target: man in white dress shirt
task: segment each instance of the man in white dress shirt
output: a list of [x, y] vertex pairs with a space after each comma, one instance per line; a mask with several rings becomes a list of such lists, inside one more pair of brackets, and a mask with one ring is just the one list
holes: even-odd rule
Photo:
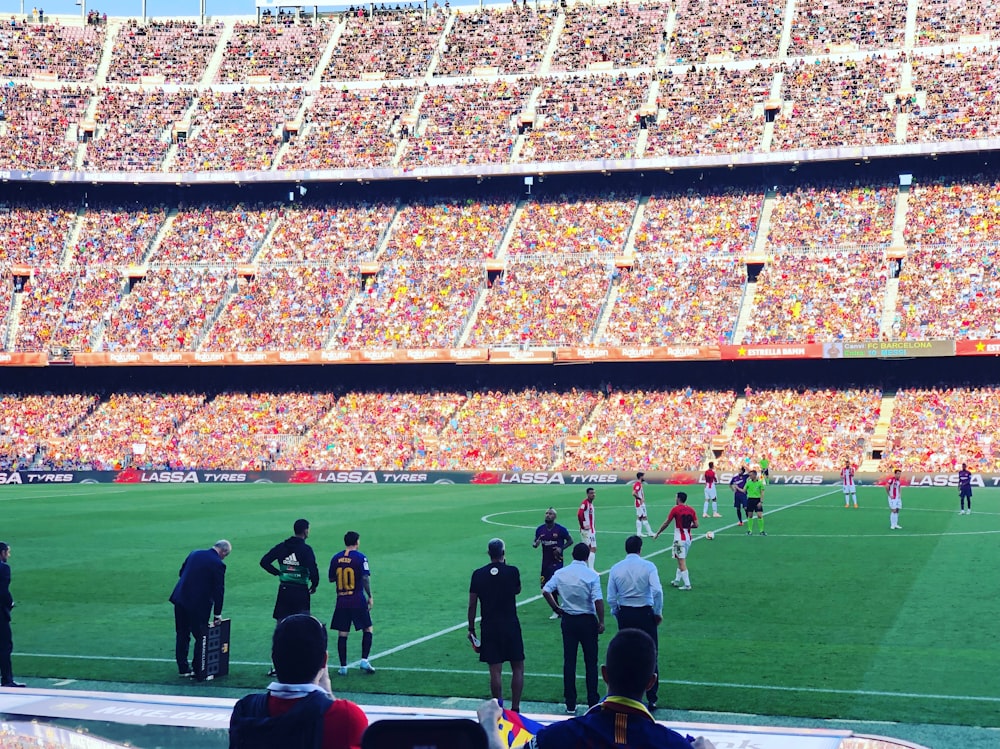
[[[658, 647], [658, 626], [662, 621], [663, 591], [656, 566], [651, 562], [641, 558], [642, 538], [635, 534], [625, 540], [626, 558], [610, 568], [607, 600], [612, 614], [616, 617], [619, 630], [634, 628], [647, 632]], [[651, 711], [656, 709], [658, 693], [658, 664], [655, 670], [656, 679], [646, 691], [647, 705]]]

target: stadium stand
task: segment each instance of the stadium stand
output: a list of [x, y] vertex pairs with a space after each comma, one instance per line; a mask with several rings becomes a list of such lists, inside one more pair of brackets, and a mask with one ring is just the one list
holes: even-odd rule
[[305, 110], [303, 127], [290, 139], [289, 148], [279, 167], [284, 170], [300, 169], [371, 168], [390, 166], [395, 156], [399, 139], [409, 132], [409, 126], [405, 125], [416, 104], [418, 91], [413, 87], [384, 85], [376, 88], [343, 90], [325, 85], [314, 95], [311, 106]]
[[717, 469], [735, 471], [744, 460], [749, 459], [754, 466], [761, 457], [768, 457], [772, 465], [779, 465], [789, 471], [838, 470], [845, 458], [860, 462], [879, 416], [881, 390], [856, 388], [832, 389], [800, 388], [755, 391], [746, 399], [733, 434], [724, 447], [722, 458], [716, 461]]
[[634, 267], [622, 271], [617, 290], [617, 296], [600, 342], [613, 345], [646, 345], [730, 343], [735, 328], [746, 281], [745, 264], [739, 258], [666, 254], [638, 259]]
[[886, 472], [899, 468], [905, 471], [957, 471], [963, 461], [974, 471], [1000, 471], [1000, 454], [995, 437], [1000, 426], [1000, 387], [969, 388], [961, 387], [907, 388], [896, 393], [887, 446], [878, 469]]
[[892, 337], [916, 340], [983, 338], [1000, 338], [1000, 282], [996, 277], [997, 262], [1000, 258], [1000, 248], [994, 243], [988, 246], [959, 244], [942, 252], [940, 246], [931, 246], [910, 252], [906, 258], [899, 276], [899, 289]]
[[292, 22], [272, 22], [256, 23], [237, 22], [232, 35], [227, 43], [222, 63], [217, 75], [217, 82], [224, 83], [257, 82], [291, 82], [308, 80], [316, 69], [323, 51], [331, 39], [335, 26], [331, 23], [322, 20], [315, 25]]
[[104, 41], [105, 30], [104, 26], [80, 26], [56, 24], [33, 24], [15, 19], [0, 24], [0, 46], [5, 52], [0, 58], [0, 78], [28, 80], [34, 78], [82, 83], [92, 81], [96, 73]]
[[182, 121], [193, 100], [191, 92], [168, 92], [154, 88], [142, 91], [133, 91], [121, 88], [104, 89], [97, 103], [94, 119], [92, 137], [87, 138], [82, 167], [88, 171], [110, 172], [159, 171], [170, 147], [174, 125]]
[[641, 225], [634, 238], [634, 249], [637, 254], [664, 252], [695, 255], [727, 254], [741, 258], [751, 250], [756, 236], [764, 194], [737, 188], [722, 189], [652, 194], [646, 204]]
[[64, 253], [75, 214], [67, 204], [56, 204], [12, 202], [0, 206], [0, 264], [21, 264], [31, 267], [49, 267], [58, 265]]
[[874, 0], [861, 6], [849, 0], [799, 0], [795, 5], [795, 14], [792, 21], [791, 42], [788, 52], [789, 56], [806, 55], [816, 55], [858, 49], [892, 49], [901, 48], [904, 42], [907, 5], [906, 0]]
[[99, 403], [99, 397], [92, 394], [56, 395], [52, 394], [23, 394], [5, 393], [0, 396], [0, 434], [4, 439], [5, 445], [0, 457], [6, 470], [15, 466], [30, 466], [46, 450], [38, 448], [60, 440]]
[[647, 102], [651, 80], [647, 73], [633, 76], [624, 75], [575, 76], [571, 78], [549, 79], [544, 82], [536, 103], [536, 122], [527, 134], [518, 162], [563, 161], [612, 158], [627, 158], [634, 155], [639, 127], [639, 109]]
[[470, 470], [491, 469], [525, 470], [544, 469], [556, 461], [567, 436], [575, 436], [598, 401], [598, 394], [589, 390], [549, 391], [527, 390], [503, 392], [496, 391], [472, 392], [448, 418], [445, 426], [439, 433], [437, 447], [425, 449], [426, 455], [415, 455], [408, 466], [414, 470], [466, 468]]
[[145, 258], [158, 231], [165, 221], [168, 210], [165, 204], [148, 205], [96, 204], [88, 206], [80, 221], [80, 231], [71, 250], [70, 261], [74, 264], [87, 267], [112, 265], [117, 266], [139, 265]]
[[168, 230], [149, 261], [163, 265], [175, 264], [249, 262], [258, 250], [270, 227], [277, 217], [276, 206], [232, 204], [222, 205], [206, 205], [188, 208], [182, 207], [173, 217]]
[[201, 24], [194, 21], [174, 20], [156, 20], [142, 24], [136, 19], [131, 19], [119, 29], [115, 42], [107, 78], [108, 83], [137, 84], [146, 79], [154, 80], [161, 75], [166, 84], [197, 84], [203, 78], [210, 59], [217, 46], [224, 27], [221, 22]]
[[208, 331], [200, 349], [210, 351], [321, 350], [331, 335], [331, 321], [335, 321], [357, 288], [357, 271], [315, 266], [301, 266], [294, 268], [271, 268], [255, 270], [253, 275], [238, 275], [236, 288], [225, 307], [218, 313], [218, 318]]
[[916, 27], [916, 45], [933, 45], [951, 42], [961, 41], [963, 37], [974, 37], [984, 35], [995, 37], [1000, 30], [1000, 18], [993, 11], [993, 6], [985, 0], [922, 0], [917, 4]]
[[708, 61], [777, 58], [785, 4], [780, 0], [724, 0], [707, 4], [699, 0], [683, 0], [678, 4], [676, 25], [669, 46], [669, 58], [676, 63], [696, 63]]
[[401, 205], [393, 225], [393, 231], [386, 241], [385, 252], [379, 259], [421, 261], [463, 260], [470, 261], [495, 257], [504, 234], [513, 216], [515, 204], [509, 197], [500, 196], [481, 199], [443, 197], [437, 198], [431, 197]]
[[354, 203], [332, 203], [299, 202], [277, 209], [277, 223], [270, 240], [262, 250], [258, 260], [262, 262], [299, 262], [343, 264], [365, 258], [371, 259], [382, 236], [389, 224], [396, 207], [388, 202], [360, 202]]
[[575, 70], [650, 67], [655, 63], [666, 32], [666, 25], [671, 7], [670, 3], [654, 0], [633, 6], [627, 2], [615, 2], [608, 6], [577, 2], [564, 9], [565, 19], [563, 30], [557, 42], [550, 68], [552, 72]]
[[417, 463], [427, 462], [437, 443], [437, 435], [467, 396], [456, 392], [444, 391], [420, 392], [416, 391], [370, 392], [352, 391], [339, 396], [326, 415], [311, 429], [294, 451], [287, 451], [277, 458], [275, 467], [281, 469], [337, 469], [346, 465], [388, 470], [400, 470]]
[[281, 142], [280, 131], [287, 122], [294, 120], [302, 104], [303, 94], [301, 88], [287, 89], [243, 89], [236, 91], [206, 91], [199, 95], [186, 137], [178, 139], [176, 160], [172, 167], [174, 171], [231, 171], [266, 170], [272, 168]]
[[751, 343], [800, 342], [809, 343], [836, 340], [877, 340], [885, 285], [888, 275], [887, 265], [882, 252], [791, 253], [786, 252], [773, 256], [761, 271], [757, 279], [752, 308], [743, 341]]
[[963, 244], [967, 246], [1000, 242], [1000, 178], [995, 174], [978, 174], [964, 177], [944, 176], [932, 181], [916, 183], [911, 188], [908, 199], [908, 213], [904, 233], [907, 244], [921, 246]]
[[407, 142], [400, 161], [401, 165], [408, 168], [446, 164], [468, 164], [510, 162], [514, 142], [515, 118], [522, 110], [533, 85], [527, 82], [516, 80], [499, 80], [488, 84], [478, 83], [460, 86], [436, 86], [424, 92], [419, 121]]
[[551, 9], [537, 9], [524, 5], [515, 5], [510, 8], [458, 9], [455, 20], [446, 41], [446, 47], [434, 72], [435, 76], [450, 77], [471, 75], [478, 69], [502, 74], [537, 73], [557, 16]]
[[[771, 86], [778, 68], [768, 65], [749, 69], [701, 68], [677, 72], [671, 70], [659, 81], [658, 114], [654, 122], [649, 123], [647, 144], [643, 156], [649, 158], [665, 156], [747, 152], [759, 151], [761, 147], [765, 121], [763, 111], [764, 102], [769, 99]], [[710, 108], [705, 106], [706, 101], [714, 102]]]
[[539, 198], [526, 202], [509, 244], [508, 254], [514, 256], [599, 254], [603, 255], [621, 252], [629, 226], [636, 209], [638, 196], [634, 194], [623, 196], [615, 192], [578, 191]]
[[393, 80], [412, 79], [426, 75], [443, 32], [446, 18], [443, 12], [431, 13], [425, 17], [423, 10], [406, 10], [370, 15], [360, 9], [346, 18], [346, 25], [330, 61], [323, 74], [323, 81], [348, 81], [369, 78]]
[[908, 140], [912, 142], [932, 142], [995, 137], [1000, 130], [1000, 92], [1000, 69], [998, 65], [1000, 54], [996, 48], [980, 50], [976, 49], [933, 56], [914, 56], [912, 63], [914, 87], [917, 93], [917, 102], [921, 93], [925, 96], [925, 103], [915, 108], [908, 121]]
[[[93, 341], [109, 311], [118, 305], [124, 292], [126, 280], [120, 271], [102, 266], [95, 266], [75, 271], [39, 271], [28, 287], [28, 293], [23, 300], [18, 331], [18, 351], [45, 351], [53, 346], [66, 348], [71, 352], [92, 351]], [[65, 293], [54, 294], [55, 289]]]
[[88, 90], [75, 86], [52, 88], [38, 88], [25, 83], [0, 86], [0, 111], [4, 115], [0, 126], [0, 169], [56, 169], [69, 170], [73, 168], [77, 146], [76, 139], [71, 137], [81, 119], [91, 95]]
[[876, 145], [894, 143], [896, 136], [896, 109], [893, 103], [900, 86], [900, 59], [896, 56], [874, 55], [861, 59], [825, 59], [793, 62], [784, 74], [781, 93], [782, 109], [776, 120], [772, 150], [828, 148], [844, 145]]
[[564, 464], [567, 470], [610, 470], [629, 471], [640, 465], [654, 471], [698, 470], [706, 455], [706, 448], [713, 437], [720, 433], [735, 400], [735, 393], [731, 391], [695, 391], [688, 388], [680, 390], [663, 390], [641, 389], [612, 391], [594, 411], [580, 435], [580, 446], [575, 450], [568, 448]]

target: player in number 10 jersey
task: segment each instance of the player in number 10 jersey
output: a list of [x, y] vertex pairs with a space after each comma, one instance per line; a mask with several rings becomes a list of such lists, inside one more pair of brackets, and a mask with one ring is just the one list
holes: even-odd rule
[[359, 533], [350, 531], [344, 535], [345, 549], [332, 557], [329, 569], [329, 580], [336, 585], [337, 598], [330, 628], [338, 632], [338, 654], [340, 662], [339, 675], [347, 675], [347, 643], [351, 626], [362, 631], [362, 657], [359, 666], [364, 673], [374, 673], [374, 669], [368, 661], [372, 643], [372, 622], [370, 613], [373, 603], [371, 590], [369, 565], [366, 556], [358, 550]]

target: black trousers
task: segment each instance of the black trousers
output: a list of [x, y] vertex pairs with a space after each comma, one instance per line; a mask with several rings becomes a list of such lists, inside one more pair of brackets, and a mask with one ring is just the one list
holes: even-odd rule
[[[211, 610], [199, 612], [195, 612], [174, 603], [176, 641], [175, 646], [175, 656], [179, 673], [184, 674], [194, 670], [196, 679], [205, 679], [203, 644], [203, 636], [207, 630]], [[188, 654], [192, 636], [195, 642], [193, 658], [193, 670], [188, 661]]]
[[12, 661], [11, 659], [13, 647], [11, 623], [0, 611], [0, 682], [6, 684], [13, 681]]
[[657, 702], [658, 692], [658, 628], [656, 624], [652, 607], [620, 607], [617, 616], [619, 630], [630, 628], [639, 629], [649, 634], [657, 648], [657, 663], [654, 671], [656, 678], [651, 688], [646, 693], [647, 701], [653, 703]]
[[563, 670], [565, 703], [569, 707], [577, 707], [576, 666], [578, 649], [582, 648], [585, 668], [585, 680], [588, 706], [593, 706], [601, 700], [598, 690], [598, 639], [597, 620], [594, 614], [583, 614], [579, 615], [562, 615], [561, 622], [563, 645]]

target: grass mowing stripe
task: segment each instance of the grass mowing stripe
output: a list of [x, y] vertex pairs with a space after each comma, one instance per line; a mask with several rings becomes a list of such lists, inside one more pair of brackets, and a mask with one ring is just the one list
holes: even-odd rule
[[[466, 621], [424, 636], [369, 656], [369, 661], [385, 657], [417, 645], [427, 642], [436, 638], [459, 630], [468, 625]], [[836, 491], [831, 491], [782, 506], [770, 512], [774, 513], [800, 506], [807, 503], [836, 493]], [[543, 599], [541, 594], [517, 602], [515, 606], [520, 607]], [[643, 557], [648, 559], [670, 551], [672, 547], [668, 546], [662, 549], [653, 552]], [[724, 527], [724, 529], [737, 527], [736, 522]], [[602, 577], [610, 571], [606, 570], [598, 573]], [[483, 516], [481, 520], [488, 523], [487, 516]], [[480, 622], [482, 618], [477, 616], [476, 623]], [[701, 534], [697, 539], [704, 539], [704, 534]], [[544, 510], [537, 510], [537, 512], [544, 512]], [[350, 664], [356, 666], [357, 662]]]

